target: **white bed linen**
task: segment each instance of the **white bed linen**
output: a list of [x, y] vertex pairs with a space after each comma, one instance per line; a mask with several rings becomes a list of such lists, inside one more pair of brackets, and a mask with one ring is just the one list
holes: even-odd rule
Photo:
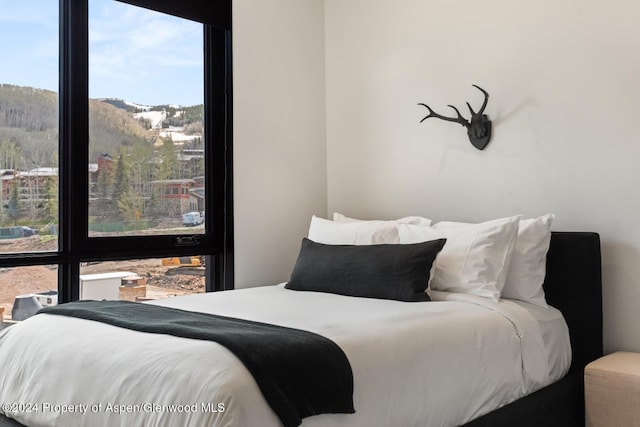
[[[152, 302], [159, 305], [213, 313], [309, 330], [332, 339], [343, 349], [353, 368], [355, 414], [326, 414], [305, 418], [303, 427], [412, 426], [450, 426], [459, 425], [516, 399], [550, 382], [550, 357], [544, 335], [536, 318], [521, 305], [508, 300], [497, 303], [467, 295], [440, 293], [434, 297], [443, 301], [413, 303], [350, 297], [321, 293], [292, 291], [279, 285], [217, 293], [179, 297]], [[0, 402], [39, 405], [39, 412], [20, 412], [7, 415], [29, 426], [159, 426], [268, 427], [281, 425], [261, 394], [253, 378], [235, 356], [216, 343], [132, 331], [96, 322], [53, 315], [39, 315], [0, 332]], [[54, 406], [46, 405], [70, 405], [81, 411], [86, 404], [86, 414], [56, 412]], [[152, 406], [185, 404], [191, 411]], [[207, 404], [212, 408], [224, 407], [224, 412], [204, 411]]]
[[509, 300], [520, 306], [529, 312], [538, 323], [541, 331], [543, 340], [548, 358], [549, 374], [549, 382], [553, 382], [563, 377], [566, 373], [571, 364], [572, 356], [568, 326], [561, 312], [557, 309], [551, 306], [543, 307], [539, 305], [517, 300]]

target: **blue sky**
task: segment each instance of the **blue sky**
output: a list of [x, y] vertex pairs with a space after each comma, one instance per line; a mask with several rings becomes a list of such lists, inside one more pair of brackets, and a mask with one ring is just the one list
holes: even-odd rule
[[[203, 76], [202, 25], [197, 23], [124, 4], [114, 0], [89, 0], [89, 38], [90, 42], [89, 89], [91, 98], [119, 98], [145, 105], [169, 104], [192, 105], [203, 103]], [[58, 91], [58, 2], [54, 0], [0, 0], [0, 41], [3, 60], [0, 66], [0, 82], [24, 86], [29, 86]]]

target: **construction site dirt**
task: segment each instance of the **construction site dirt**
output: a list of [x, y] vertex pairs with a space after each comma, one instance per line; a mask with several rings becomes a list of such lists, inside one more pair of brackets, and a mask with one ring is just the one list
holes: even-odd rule
[[[161, 259], [139, 259], [135, 260], [110, 261], [85, 263], [81, 265], [81, 275], [127, 271], [146, 279], [146, 298], [151, 299], [162, 298], [204, 292], [205, 286], [204, 267], [164, 265]], [[0, 268], [0, 306], [4, 308], [4, 320], [10, 320], [15, 296], [57, 290], [58, 286], [57, 265], [47, 266], [33, 266]], [[24, 238], [0, 240], [0, 252], [7, 253], [12, 253], [42, 251], [55, 251], [57, 242], [52, 240], [44, 244], [38, 235]]]

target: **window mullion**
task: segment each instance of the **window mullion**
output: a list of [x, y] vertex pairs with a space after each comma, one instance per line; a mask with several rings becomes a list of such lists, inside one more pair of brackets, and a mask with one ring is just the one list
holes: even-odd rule
[[79, 264], [78, 249], [86, 238], [88, 220], [85, 201], [88, 196], [87, 164], [88, 152], [87, 143], [88, 135], [88, 0], [60, 0], [60, 62], [59, 73], [60, 77], [59, 92], [59, 148], [60, 156], [59, 179], [59, 222], [59, 239], [60, 251], [66, 258], [59, 271], [59, 297], [61, 301], [70, 301], [78, 298], [79, 280]]

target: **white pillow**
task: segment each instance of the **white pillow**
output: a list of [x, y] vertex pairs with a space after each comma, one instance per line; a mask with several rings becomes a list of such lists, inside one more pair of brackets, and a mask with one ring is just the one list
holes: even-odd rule
[[431, 289], [452, 292], [467, 293], [499, 301], [501, 292], [504, 287], [511, 258], [516, 242], [518, 224], [522, 215], [498, 219], [476, 224], [438, 223], [431, 227], [402, 224], [396, 225], [401, 243], [416, 243], [444, 237], [448, 240], [436, 259], [434, 272], [431, 283]]
[[[504, 288], [501, 293], [501, 298], [521, 300], [544, 308], [548, 308], [544, 293], [543, 284], [546, 274], [546, 255], [548, 251], [551, 237], [551, 225], [555, 216], [551, 213], [535, 218], [521, 219], [519, 223], [516, 245], [513, 252]], [[457, 226], [470, 225], [469, 223], [451, 222], [439, 222], [439, 226]]]
[[502, 298], [517, 299], [546, 308], [548, 307], [545, 297], [544, 290], [542, 286], [546, 275], [546, 260], [551, 238], [551, 225], [554, 219], [554, 214], [548, 214], [535, 218], [520, 220], [516, 246], [511, 261], [506, 283], [502, 293]]
[[308, 238], [316, 243], [331, 244], [362, 245], [399, 243], [398, 233], [394, 224], [364, 221], [360, 222], [336, 222], [318, 217], [313, 214], [308, 234]]
[[333, 220], [337, 222], [352, 222], [373, 221], [386, 223], [396, 225], [394, 224], [400, 223], [420, 225], [429, 226], [432, 222], [430, 219], [418, 216], [411, 216], [405, 217], [395, 220], [363, 220], [352, 218], [336, 212], [334, 212], [333, 216]]

